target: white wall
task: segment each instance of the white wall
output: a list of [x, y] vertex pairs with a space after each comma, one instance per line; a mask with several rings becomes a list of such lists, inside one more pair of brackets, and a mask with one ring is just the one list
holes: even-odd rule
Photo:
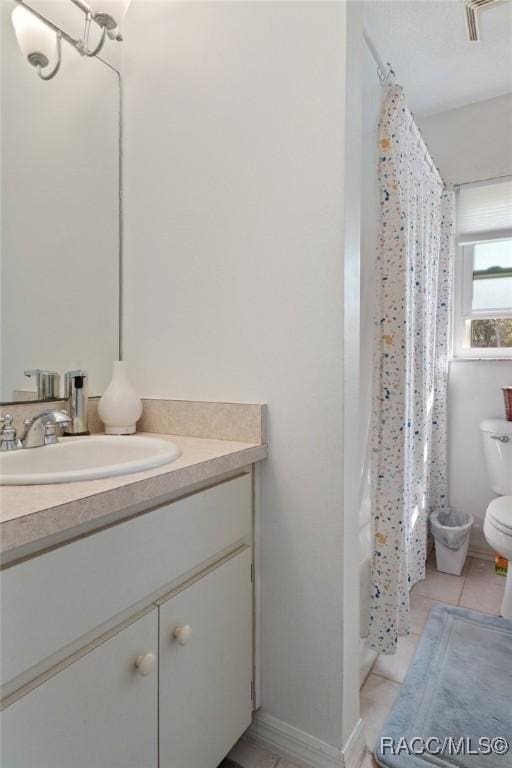
[[[484, 418], [504, 415], [501, 387], [512, 384], [512, 361], [455, 361], [450, 363], [448, 415], [449, 419], [449, 465], [450, 503], [455, 507], [471, 512], [481, 527], [487, 505], [494, 495], [490, 489], [485, 466], [479, 424]], [[435, 115], [420, 122], [421, 129], [432, 154], [446, 181], [452, 184], [493, 177], [512, 173], [512, 95], [507, 95]], [[480, 528], [473, 532], [472, 549], [486, 551], [487, 547]]]
[[500, 97], [478, 102], [459, 108], [443, 112], [418, 120], [421, 129], [430, 151], [448, 186], [512, 173], [512, 93]]
[[[96, 59], [84, 59], [64, 42], [61, 70], [53, 80], [43, 83], [21, 53], [16, 41], [10, 17], [14, 3], [1, 3], [2, 65], [2, 165], [1, 169], [2, 197], [2, 250], [1, 381], [0, 400], [11, 400], [14, 389], [34, 390], [34, 381], [24, 377], [24, 369], [41, 367], [60, 371], [83, 366], [89, 373], [91, 394], [101, 394], [110, 380], [112, 360], [118, 357], [118, 204], [119, 200], [118, 165], [119, 103], [117, 74]], [[53, 9], [72, 4], [52, 2]]]
[[[342, 669], [342, 744], [350, 742], [351, 763], [356, 764], [357, 754], [354, 745], [354, 728], [359, 719], [360, 702], [358, 693], [360, 682], [358, 663], [360, 636], [359, 610], [360, 604], [358, 539], [359, 534], [360, 476], [361, 472], [360, 455], [360, 324], [362, 180], [363, 8], [361, 3], [348, 2], [346, 6], [346, 26], [344, 38], [338, 42], [346, 64], [345, 83], [344, 150], [344, 178], [343, 211], [344, 234], [343, 263], [343, 292], [341, 298], [343, 310], [343, 419], [339, 426], [343, 434], [343, 529], [342, 572], [343, 592], [342, 641], [343, 648]], [[361, 747], [365, 740], [360, 729]], [[348, 756], [345, 762], [349, 766]]]
[[[126, 89], [125, 200], [125, 349], [135, 383], [143, 396], [266, 401], [270, 409], [270, 460], [262, 467], [262, 703], [265, 712], [334, 746], [343, 746], [342, 701], [343, 545], [357, 553], [357, 509], [353, 509], [354, 541], [343, 541], [343, 465], [343, 345], [344, 323], [343, 290], [352, 290], [352, 283], [344, 283], [344, 243], [345, 3], [187, 3], [135, 2], [127, 15], [124, 72]], [[349, 692], [355, 719], [357, 711], [357, 689]], [[354, 365], [347, 384], [353, 388], [357, 369]], [[357, 577], [354, 605], [357, 614]]]
[[369, 427], [372, 404], [375, 296], [375, 282], [379, 216], [379, 197], [377, 169], [378, 154], [377, 150], [378, 124], [382, 99], [382, 87], [377, 75], [376, 64], [366, 43], [363, 49], [363, 120], [362, 143], [362, 206], [361, 229], [361, 315], [360, 352], [361, 359], [360, 418], [361, 450], [360, 465], [362, 469], [361, 486], [361, 503], [359, 511], [361, 579], [361, 633], [366, 637], [368, 620], [370, 580], [371, 525], [371, 491], [369, 471]]

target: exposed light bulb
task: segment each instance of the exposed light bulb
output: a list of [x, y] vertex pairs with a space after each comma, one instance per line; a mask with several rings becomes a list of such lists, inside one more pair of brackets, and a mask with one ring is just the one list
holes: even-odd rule
[[46, 66], [55, 55], [57, 43], [57, 38], [56, 33], [24, 7], [19, 5], [13, 10], [12, 17], [12, 21], [19, 46], [23, 54], [28, 58], [32, 55], [39, 54], [43, 56], [46, 61], [40, 60], [39, 62], [42, 66]]

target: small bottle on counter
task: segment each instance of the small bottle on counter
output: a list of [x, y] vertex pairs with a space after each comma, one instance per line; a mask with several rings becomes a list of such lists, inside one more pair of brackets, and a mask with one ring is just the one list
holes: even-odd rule
[[136, 430], [136, 424], [142, 413], [142, 403], [131, 383], [127, 375], [127, 366], [125, 361], [114, 361], [113, 366], [112, 380], [98, 403], [98, 413], [105, 426], [105, 434], [118, 435], [134, 434]]

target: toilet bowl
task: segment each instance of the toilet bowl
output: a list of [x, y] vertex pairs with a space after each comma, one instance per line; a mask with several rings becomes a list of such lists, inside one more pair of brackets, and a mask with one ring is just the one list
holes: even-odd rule
[[492, 490], [500, 496], [489, 503], [486, 511], [483, 530], [486, 539], [490, 546], [501, 556], [507, 558], [509, 563], [504, 596], [501, 608], [501, 614], [504, 618], [512, 619], [512, 422], [501, 419], [489, 419], [482, 422], [481, 428], [488, 474]]
[[492, 501], [487, 508], [483, 528], [485, 537], [490, 546], [500, 555], [508, 559], [509, 565], [506, 579], [505, 592], [501, 608], [501, 614], [504, 618], [512, 619], [512, 496], [503, 496]]

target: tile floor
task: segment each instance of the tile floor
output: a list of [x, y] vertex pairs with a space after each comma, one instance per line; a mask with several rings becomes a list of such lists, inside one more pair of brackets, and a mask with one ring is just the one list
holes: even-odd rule
[[434, 562], [429, 559], [426, 579], [415, 586], [411, 593], [411, 619], [412, 635], [399, 640], [397, 653], [393, 656], [379, 656], [376, 661], [361, 690], [361, 716], [364, 720], [368, 752], [361, 768], [373, 768], [377, 765], [373, 759], [371, 752], [380, 733], [385, 720], [400, 690], [400, 686], [404, 679], [429, 613], [433, 605], [440, 602], [458, 605], [486, 613], [498, 615], [505, 586], [505, 578], [495, 574], [494, 562], [472, 558], [468, 558], [462, 575], [458, 577], [436, 571]]
[[276, 755], [266, 752], [247, 742], [239, 741], [235, 746], [227, 758], [219, 767], [220, 768], [250, 768], [299, 768], [287, 760]]
[[[426, 579], [415, 586], [411, 593], [411, 615], [412, 635], [400, 639], [397, 653], [393, 656], [378, 656], [361, 690], [361, 716], [364, 721], [368, 751], [360, 768], [375, 768], [376, 764], [371, 753], [386, 718], [400, 690], [400, 686], [405, 677], [430, 610], [438, 602], [448, 603], [498, 615], [504, 590], [505, 577], [495, 575], [494, 562], [468, 557], [463, 574], [459, 577], [437, 572], [433, 560], [429, 559]], [[234, 747], [227, 760], [218, 768], [234, 768], [232, 761], [243, 768], [297, 768], [287, 760], [263, 751], [248, 743], [241, 741]]]

